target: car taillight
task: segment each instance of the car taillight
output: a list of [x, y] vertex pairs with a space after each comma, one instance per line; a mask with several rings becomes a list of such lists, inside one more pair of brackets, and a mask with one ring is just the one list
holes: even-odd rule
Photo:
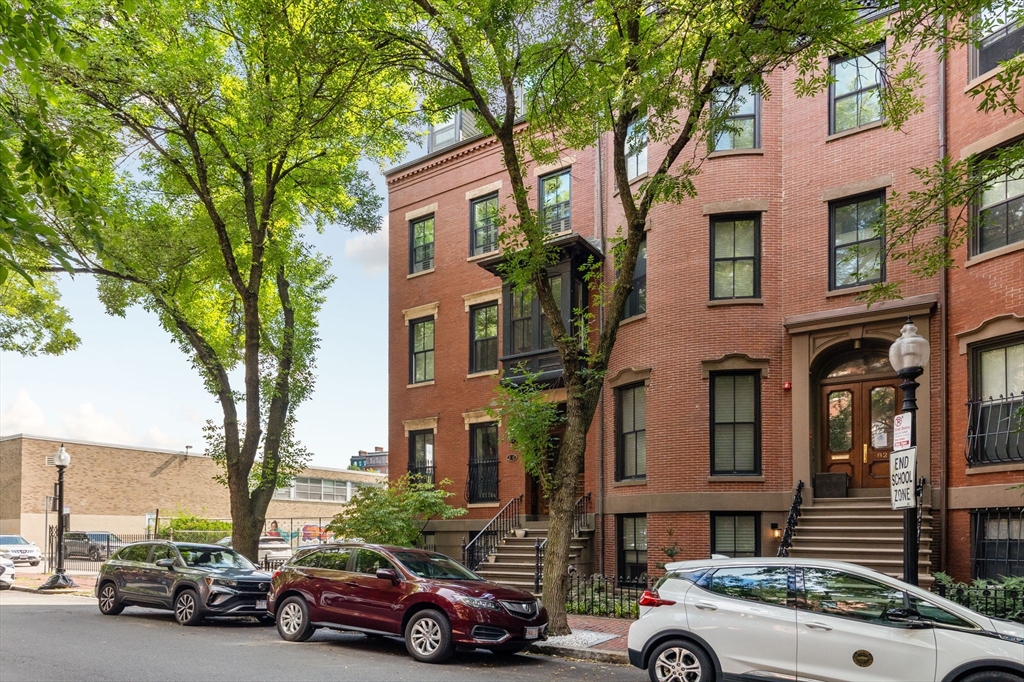
[[272, 581], [277, 578], [277, 577], [281, 572], [279, 569], [277, 571], [276, 569], [272, 575]]
[[657, 592], [653, 590], [645, 590], [642, 594], [638, 601], [639, 606], [648, 606], [652, 607], [673, 605], [677, 602], [671, 600], [661, 599]]

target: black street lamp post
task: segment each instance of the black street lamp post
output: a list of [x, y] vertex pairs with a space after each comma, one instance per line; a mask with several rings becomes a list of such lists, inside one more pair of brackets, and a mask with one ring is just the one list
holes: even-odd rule
[[[929, 359], [930, 345], [926, 339], [917, 334], [917, 329], [909, 316], [901, 330], [901, 335], [892, 345], [889, 353], [890, 363], [903, 382], [900, 386], [904, 397], [901, 411], [911, 414], [910, 447], [914, 448], [917, 444], [917, 413], [916, 389], [920, 386], [916, 379], [922, 375]], [[903, 528], [904, 535], [903, 550], [903, 581], [913, 585], [919, 585], [919, 541], [917, 533], [917, 511], [916, 506], [904, 509]]]
[[56, 567], [53, 575], [42, 585], [38, 589], [42, 590], [53, 589], [74, 588], [78, 585], [65, 573], [64, 562], [64, 479], [64, 471], [70, 463], [70, 456], [62, 445], [53, 458], [54, 463], [58, 470], [57, 493], [58, 518], [57, 523], [56, 552]]

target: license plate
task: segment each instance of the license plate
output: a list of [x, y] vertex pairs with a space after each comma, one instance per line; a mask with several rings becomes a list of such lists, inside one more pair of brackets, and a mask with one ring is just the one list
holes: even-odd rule
[[256, 608], [259, 609], [266, 609], [267, 607], [267, 601], [265, 600], [257, 600], [256, 603]]
[[526, 627], [524, 637], [526, 639], [537, 639], [539, 636], [540, 627]]

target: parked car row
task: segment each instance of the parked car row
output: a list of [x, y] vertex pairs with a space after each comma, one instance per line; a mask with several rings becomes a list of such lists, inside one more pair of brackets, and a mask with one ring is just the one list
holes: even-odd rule
[[12, 587], [16, 573], [15, 565], [10, 559], [0, 556], [0, 589], [6, 590]]
[[[264, 535], [259, 538], [258, 545], [258, 559], [260, 562], [267, 561], [286, 561], [292, 556], [293, 551], [287, 539], [279, 536]], [[230, 548], [232, 547], [232, 539], [230, 536], [219, 540], [216, 544]]]
[[522, 650], [532, 642], [546, 638], [547, 614], [532, 594], [484, 580], [444, 554], [422, 550], [356, 543], [325, 544], [300, 550], [271, 577], [234, 550], [226, 546], [164, 541], [152, 541], [123, 546], [100, 569], [95, 592], [101, 613], [117, 616], [127, 605], [171, 610], [180, 625], [196, 625], [208, 616], [254, 616], [276, 624], [280, 636], [287, 641], [306, 641], [318, 627], [358, 632], [371, 636], [403, 636], [409, 653], [416, 660], [435, 663], [448, 659], [457, 648], [483, 648], [505, 656]]

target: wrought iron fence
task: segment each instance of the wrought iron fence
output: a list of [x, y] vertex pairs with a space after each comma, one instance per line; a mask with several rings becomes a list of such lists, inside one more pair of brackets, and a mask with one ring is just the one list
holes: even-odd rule
[[265, 557], [257, 563], [258, 567], [263, 570], [271, 572], [276, 570], [286, 563], [288, 559], [272, 559], [268, 557]]
[[569, 576], [566, 609], [568, 613], [573, 614], [635, 619], [639, 614], [638, 599], [649, 586], [649, 579], [645, 574], [636, 578], [624, 577], [609, 577], [597, 574], [593, 575], [575, 575]]
[[991, 617], [1014, 620], [1024, 623], [1024, 591], [997, 586], [986, 587], [964, 586], [949, 586], [937, 582], [932, 589], [941, 596], [954, 602]]
[[498, 459], [492, 460], [475, 461], [471, 460], [469, 464], [469, 477], [467, 483], [467, 500], [471, 503], [498, 502]]
[[1024, 409], [1024, 395], [1015, 395], [1011, 393], [1008, 397], [981, 399], [968, 402], [968, 424], [965, 447], [965, 454], [969, 464], [1007, 463], [1024, 461], [1024, 417], [1021, 416]]
[[[65, 570], [77, 572], [97, 572], [102, 564], [124, 545], [154, 539], [152, 534], [115, 534], [107, 532], [86, 532], [68, 531], [64, 533], [63, 550], [63, 561]], [[45, 552], [46, 570], [53, 570], [57, 564], [57, 526], [48, 527]]]
[[973, 575], [977, 578], [994, 580], [1004, 576], [1024, 576], [1024, 506], [1014, 508], [994, 508], [973, 510], [971, 514], [972, 527], [971, 540], [971, 558], [973, 566]]
[[462, 546], [462, 563], [470, 569], [475, 570], [513, 528], [521, 528], [521, 512], [523, 496], [511, 499], [470, 542]]
[[434, 481], [434, 466], [432, 466], [409, 464], [408, 471], [411, 481], [418, 483], [425, 483], [432, 484]]

